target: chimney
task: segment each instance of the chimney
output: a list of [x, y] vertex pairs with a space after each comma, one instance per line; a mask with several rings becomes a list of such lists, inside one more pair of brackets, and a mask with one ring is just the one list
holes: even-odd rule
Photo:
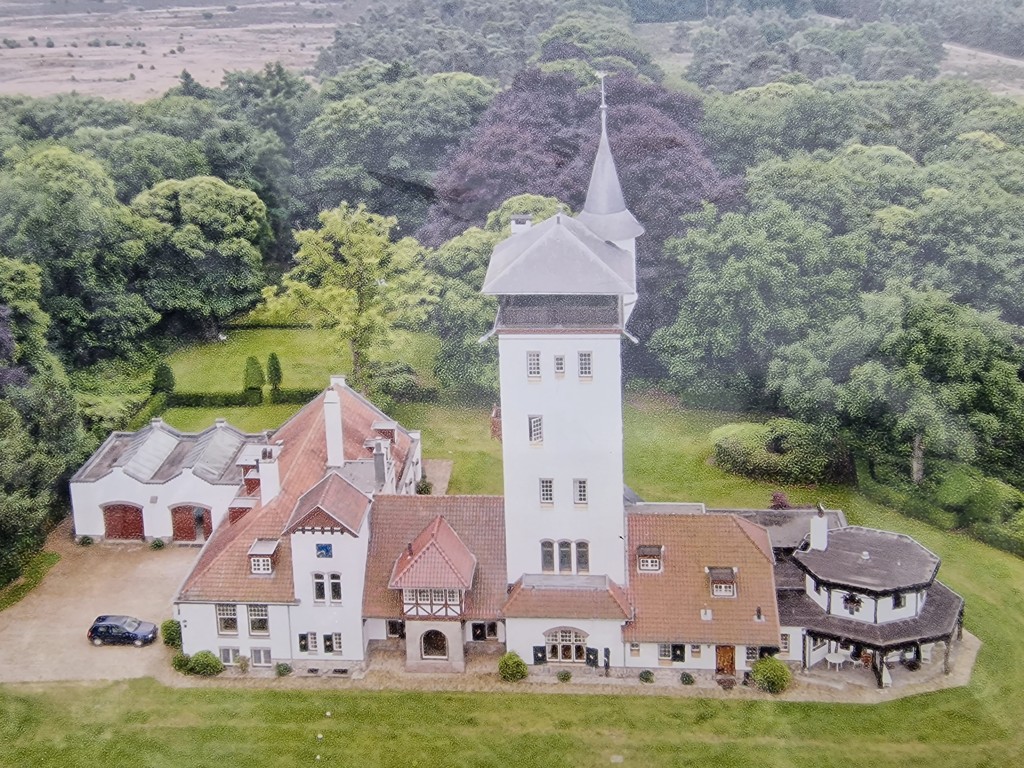
[[257, 462], [257, 468], [259, 476], [259, 489], [261, 502], [264, 506], [280, 493], [280, 473], [278, 460], [271, 448], [264, 448], [260, 458]]
[[375, 480], [378, 489], [382, 489], [386, 486], [387, 478], [386, 455], [383, 444], [383, 441], [378, 439], [374, 444], [373, 458], [374, 462]]
[[823, 505], [819, 502], [817, 514], [811, 518], [810, 525], [810, 549], [822, 551], [826, 550], [828, 542], [828, 522]]
[[325, 436], [327, 452], [327, 466], [339, 468], [344, 464], [343, 433], [341, 403], [338, 393], [332, 386], [325, 394], [323, 403], [325, 427]]
[[526, 214], [518, 214], [511, 217], [511, 234], [514, 235], [529, 230], [532, 225], [532, 215]]

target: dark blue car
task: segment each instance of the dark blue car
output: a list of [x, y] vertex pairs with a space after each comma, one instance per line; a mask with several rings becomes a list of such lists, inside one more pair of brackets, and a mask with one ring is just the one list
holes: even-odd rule
[[146, 622], [132, 617], [106, 615], [97, 617], [87, 634], [88, 639], [96, 646], [108, 644], [132, 644], [137, 647], [151, 643], [156, 639], [158, 632], [156, 625], [150, 622]]

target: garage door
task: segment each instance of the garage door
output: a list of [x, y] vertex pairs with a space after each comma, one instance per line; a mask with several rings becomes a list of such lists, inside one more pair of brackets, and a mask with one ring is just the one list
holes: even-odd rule
[[141, 508], [129, 505], [114, 505], [104, 508], [105, 537], [109, 539], [144, 539], [143, 515]]
[[194, 541], [196, 538], [196, 524], [194, 507], [190, 505], [174, 507], [171, 511], [173, 538], [176, 541]]

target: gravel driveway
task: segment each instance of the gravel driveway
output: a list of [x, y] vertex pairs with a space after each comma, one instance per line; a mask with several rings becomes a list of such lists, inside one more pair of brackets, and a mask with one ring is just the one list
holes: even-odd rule
[[171, 616], [171, 602], [186, 573], [198, 557], [199, 548], [171, 545], [157, 552], [142, 544], [76, 546], [70, 539], [68, 522], [51, 535], [46, 548], [59, 552], [63, 558], [22, 601], [0, 613], [0, 683], [75, 680], [112, 680], [161, 675], [167, 668], [167, 652], [160, 641], [141, 649], [130, 646], [92, 647], [85, 635], [94, 618], [105, 613], [132, 615], [158, 624]]

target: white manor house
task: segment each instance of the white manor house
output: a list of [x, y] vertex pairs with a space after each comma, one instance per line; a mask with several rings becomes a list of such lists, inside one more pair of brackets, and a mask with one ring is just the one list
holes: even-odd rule
[[800, 669], [849, 662], [870, 665], [880, 686], [891, 681], [887, 660], [897, 657], [927, 663], [940, 648], [948, 668], [949, 648], [961, 633], [964, 600], [935, 579], [940, 559], [906, 535], [850, 526], [838, 510], [715, 510], [698, 503], [646, 503], [624, 487], [621, 348], [637, 296], [635, 241], [645, 231], [626, 207], [608, 141], [602, 104], [602, 132], [584, 209], [576, 218], [562, 213], [534, 225], [527, 216], [513, 219], [511, 235], [494, 249], [482, 290], [500, 301], [492, 332], [499, 348], [504, 496], [425, 496], [414, 493], [422, 474], [421, 435], [394, 422], [339, 378], [273, 433], [245, 434], [222, 422], [198, 434], [182, 434], [158, 420], [136, 433], [113, 433], [71, 480], [76, 534], [96, 538], [204, 542], [197, 561], [176, 595], [173, 616], [181, 621], [184, 652], [211, 650], [229, 665], [246, 655], [255, 669], [286, 661], [297, 670], [327, 674], [361, 670], [378, 647], [404, 649], [407, 670], [463, 671], [468, 653], [516, 651], [530, 664], [615, 670], [672, 668], [729, 677], [743, 674], [762, 655], [774, 655]]

